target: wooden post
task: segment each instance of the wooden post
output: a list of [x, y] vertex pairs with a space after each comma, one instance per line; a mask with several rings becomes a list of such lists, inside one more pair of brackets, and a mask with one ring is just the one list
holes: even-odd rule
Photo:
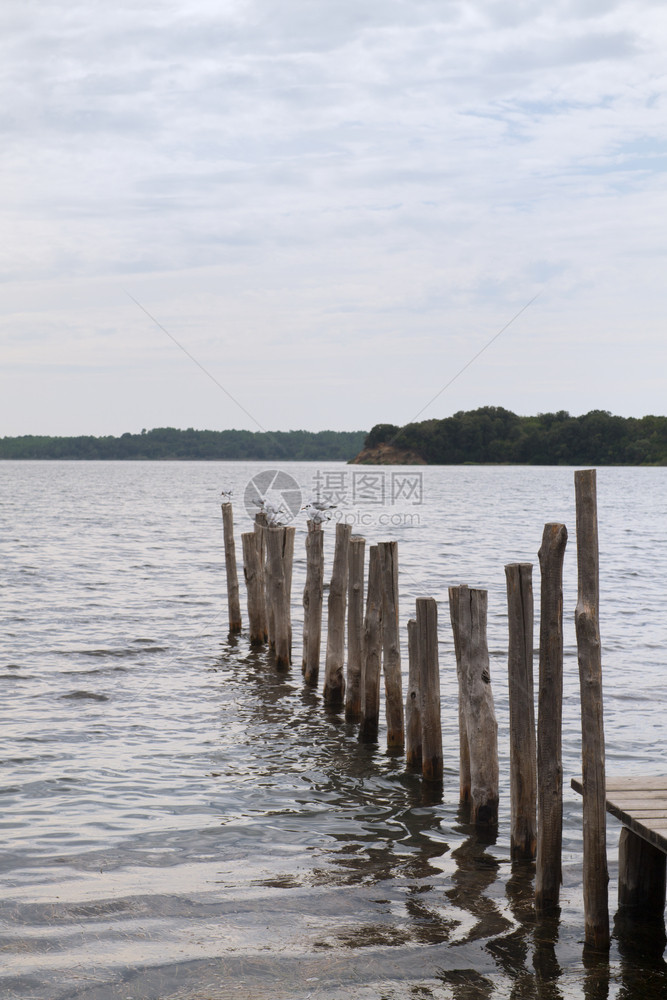
[[416, 603], [416, 615], [417, 655], [420, 698], [422, 775], [425, 780], [433, 782], [443, 782], [443, 757], [441, 727], [440, 687], [438, 653], [437, 622], [437, 604], [433, 598], [417, 598]]
[[406, 762], [408, 766], [421, 769], [422, 763], [422, 740], [421, 699], [419, 673], [418, 644], [417, 624], [415, 619], [411, 619], [407, 622], [408, 638], [409, 668], [408, 687], [406, 702], [405, 724], [406, 732]]
[[255, 518], [255, 530], [259, 535], [261, 542], [262, 560], [264, 580], [266, 619], [266, 630], [268, 642], [271, 649], [275, 648], [275, 613], [273, 595], [273, 583], [271, 577], [271, 566], [268, 549], [268, 533], [269, 529], [266, 514], [260, 511]]
[[576, 517], [578, 575], [578, 598], [575, 617], [581, 695], [582, 737], [583, 835], [583, 886], [585, 917], [585, 943], [596, 950], [608, 950], [610, 945], [608, 901], [608, 874], [606, 848], [606, 797], [601, 652], [599, 628], [599, 562], [596, 483], [596, 470], [575, 471]]
[[292, 526], [287, 526], [284, 528], [283, 551], [283, 563], [285, 579], [286, 604], [288, 620], [288, 631], [289, 661], [292, 662], [292, 632], [291, 609], [291, 599], [293, 568], [293, 561], [296, 529]]
[[662, 921], [664, 917], [666, 890], [666, 855], [656, 847], [641, 838], [624, 826], [620, 832], [619, 849], [619, 866], [618, 899], [619, 907], [633, 911], [633, 916], [640, 921]]
[[267, 562], [271, 592], [271, 607], [272, 611], [269, 615], [269, 620], [273, 619], [274, 635], [273, 645], [275, 653], [276, 668], [281, 669], [286, 669], [290, 666], [289, 643], [290, 628], [289, 621], [289, 606], [287, 600], [286, 580], [284, 563], [285, 527], [267, 527], [265, 531], [267, 550]]
[[255, 516], [254, 529], [257, 539], [257, 545], [259, 556], [259, 581], [258, 585], [264, 597], [258, 601], [258, 610], [259, 616], [258, 626], [259, 630], [264, 637], [264, 643], [268, 640], [267, 586], [266, 575], [266, 546], [264, 532], [264, 528], [266, 524], [266, 515], [259, 511]]
[[232, 503], [226, 502], [221, 505], [222, 509], [223, 529], [229, 617], [229, 629], [231, 635], [240, 632], [242, 628], [238, 579], [234, 538]]
[[382, 593], [381, 564], [377, 545], [370, 547], [367, 601], [364, 628], [364, 652], [362, 668], [361, 693], [361, 720], [358, 739], [363, 742], [375, 742], [378, 738], [380, 694], [380, 680], [382, 645]]
[[351, 535], [349, 545], [347, 654], [347, 679], [345, 699], [345, 719], [353, 723], [359, 721], [361, 714], [361, 683], [364, 627], [364, 576], [365, 538]]
[[254, 531], [245, 533], [241, 536], [243, 552], [244, 575], [247, 591], [249, 627], [251, 645], [260, 645], [266, 641], [265, 620], [266, 622], [264, 583], [261, 562], [261, 542], [258, 534]]
[[532, 565], [527, 563], [505, 565], [507, 591], [509, 636], [508, 656], [510, 748], [511, 829], [511, 858], [515, 860], [535, 858], [537, 838], [536, 803], [537, 796], [536, 747], [533, 670], [533, 610]]
[[324, 561], [324, 534], [321, 524], [309, 520], [306, 541], [306, 583], [304, 593], [304, 634], [302, 667], [305, 680], [308, 685], [315, 686], [318, 680], [320, 659]]
[[449, 596], [450, 616], [453, 634], [457, 672], [458, 692], [459, 753], [459, 788], [460, 802], [470, 802], [471, 793], [470, 752], [465, 711], [464, 687], [465, 687], [461, 656], [459, 605], [457, 588], [449, 588]]
[[387, 541], [378, 544], [382, 568], [382, 579], [383, 607], [382, 611], [383, 633], [383, 668], [385, 683], [385, 702], [387, 725], [387, 747], [392, 748], [402, 748], [404, 744], [404, 714], [402, 688], [399, 622], [398, 565], [398, 546], [396, 541]]
[[564, 524], [550, 523], [545, 525], [539, 555], [541, 582], [538, 717], [537, 737], [538, 809], [538, 833], [535, 890], [535, 904], [538, 912], [545, 913], [558, 907], [562, 872], [561, 852], [562, 844], [562, 710], [563, 688], [563, 621], [562, 570], [568, 531]]
[[458, 628], [458, 645], [461, 664], [463, 713], [467, 735], [470, 765], [471, 822], [496, 826], [498, 819], [499, 787], [499, 773], [496, 720], [490, 678], [490, 669], [486, 630], [488, 591], [463, 586], [450, 588], [450, 610], [453, 602], [456, 610], [452, 617], [452, 626]]
[[348, 579], [348, 559], [349, 543], [352, 529], [350, 524], [339, 521], [336, 525], [334, 559], [328, 601], [327, 645], [325, 663], [324, 702], [331, 705], [343, 705], [345, 692], [344, 660], [345, 654], [345, 625]]

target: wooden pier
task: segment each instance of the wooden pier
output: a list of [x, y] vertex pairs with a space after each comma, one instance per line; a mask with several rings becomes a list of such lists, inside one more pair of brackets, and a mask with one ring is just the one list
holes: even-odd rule
[[[623, 824], [619, 846], [619, 907], [636, 909], [643, 919], [663, 918], [666, 899], [667, 848], [667, 776], [625, 776], [606, 778], [606, 810]], [[583, 795], [582, 779], [572, 778], [571, 787]]]
[[[364, 567], [365, 539], [351, 535], [351, 526], [338, 522], [328, 606], [326, 668], [323, 699], [331, 711], [344, 710], [347, 721], [357, 723], [360, 743], [378, 741], [381, 677], [384, 672], [388, 752], [405, 752], [407, 770], [420, 766], [426, 785], [442, 788], [444, 775], [436, 598], [417, 597], [415, 618], [408, 623], [409, 671], [406, 703], [402, 694], [397, 542], [385, 541], [370, 545], [367, 575]], [[582, 777], [571, 784], [582, 796], [584, 935], [586, 949], [605, 953], [610, 947], [606, 811], [623, 823], [619, 845], [619, 912], [631, 927], [652, 921], [664, 928], [667, 875], [667, 777], [605, 777], [601, 642], [599, 628], [599, 569], [596, 470], [578, 470], [574, 472], [578, 587], [575, 621], [580, 682]], [[535, 911], [537, 919], [547, 921], [559, 910], [562, 840], [563, 558], [569, 532], [564, 524], [546, 523], [538, 556], [541, 570], [538, 706], [537, 726], [534, 713], [532, 564], [506, 565], [509, 641], [511, 861], [535, 862]], [[460, 801], [470, 804], [470, 822], [481, 827], [497, 827], [499, 791], [498, 728], [493, 701], [487, 633], [487, 591], [462, 585], [449, 587], [450, 614], [458, 683]], [[254, 534], [244, 533], [244, 575], [247, 586], [251, 644], [267, 643], [276, 668], [288, 671], [292, 661], [290, 598], [295, 527], [266, 524], [266, 514], [258, 514]], [[324, 562], [323, 517], [308, 520], [302, 664], [306, 686], [315, 687], [319, 676]], [[241, 631], [231, 505], [223, 503], [230, 634]], [[346, 613], [348, 649], [345, 657]]]

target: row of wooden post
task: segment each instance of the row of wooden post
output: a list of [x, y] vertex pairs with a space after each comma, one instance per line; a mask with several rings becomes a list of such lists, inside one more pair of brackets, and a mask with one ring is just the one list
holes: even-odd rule
[[[365, 540], [338, 522], [329, 595], [324, 687], [324, 702], [344, 709], [347, 721], [359, 722], [359, 740], [373, 742], [378, 738], [381, 673], [384, 677], [388, 748], [405, 750], [408, 767], [421, 769], [425, 781], [442, 782], [443, 770], [436, 601], [431, 597], [417, 598], [414, 618], [408, 622], [408, 687], [404, 710], [401, 673], [397, 542], [383, 542], [370, 546], [365, 608], [364, 603]], [[562, 803], [563, 596], [562, 571], [568, 529], [561, 523], [546, 523], [538, 556], [541, 574], [538, 705], [537, 727], [534, 708], [532, 564], [516, 563], [505, 566], [509, 633], [508, 657], [510, 746], [511, 860], [536, 860], [535, 901], [537, 913], [548, 913], [558, 907], [561, 881]], [[575, 616], [581, 688], [584, 807], [584, 891], [586, 943], [599, 950], [609, 946], [599, 605], [597, 521], [595, 470], [575, 473], [579, 594]], [[469, 802], [472, 823], [492, 825], [498, 822], [499, 782], [497, 727], [491, 685], [487, 636], [487, 591], [463, 586], [449, 588], [449, 606], [457, 668], [460, 751], [460, 801]], [[278, 669], [289, 667], [292, 653], [290, 601], [295, 528], [267, 526], [259, 514], [253, 531], [242, 535], [251, 644], [270, 642]], [[324, 579], [324, 534], [321, 523], [307, 522], [302, 669], [306, 684], [316, 686], [319, 676]], [[231, 505], [222, 504], [231, 633], [241, 630]], [[345, 673], [345, 624], [347, 620], [347, 681]]]

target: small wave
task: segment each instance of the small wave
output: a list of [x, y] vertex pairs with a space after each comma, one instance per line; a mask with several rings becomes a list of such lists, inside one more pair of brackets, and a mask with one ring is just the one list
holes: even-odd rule
[[108, 701], [109, 697], [106, 695], [84, 690], [77, 690], [60, 696], [61, 699], [70, 699], [74, 700], [81, 699], [86, 699], [98, 701]]
[[96, 667], [88, 669], [76, 670], [63, 670], [59, 671], [60, 675], [71, 676], [87, 676], [118, 672], [127, 673], [129, 668], [121, 665], [114, 665], [109, 667]]
[[107, 648], [73, 649], [59, 650], [54, 651], [54, 655], [65, 656], [103, 657], [124, 658], [131, 658], [141, 656], [148, 653], [158, 653], [169, 652], [168, 647], [158, 646], [144, 646], [140, 649], [122, 648], [119, 649]]

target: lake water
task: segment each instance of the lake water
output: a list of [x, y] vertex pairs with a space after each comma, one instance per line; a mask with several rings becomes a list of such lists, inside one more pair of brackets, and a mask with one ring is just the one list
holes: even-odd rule
[[[418, 595], [438, 600], [445, 776], [443, 801], [431, 801], [417, 778], [383, 746], [360, 746], [354, 728], [324, 708], [320, 692], [304, 688], [300, 669], [305, 517], [298, 516], [293, 601], [295, 668], [279, 676], [264, 651], [251, 651], [245, 635], [228, 639], [219, 491], [233, 487], [237, 538], [252, 526], [242, 503], [246, 483], [268, 466], [248, 463], [132, 463], [0, 462], [3, 644], [1, 668], [0, 996], [49, 1000], [353, 998], [357, 1000], [531, 998], [655, 998], [667, 996], [667, 972], [662, 955], [613, 943], [609, 963], [583, 959], [581, 803], [568, 784], [580, 771], [579, 685], [573, 619], [576, 594], [573, 469], [448, 467], [372, 470], [328, 464], [284, 464], [307, 496], [318, 486], [339, 496], [340, 510], [370, 542], [398, 539], [402, 632]], [[531, 908], [533, 866], [511, 868], [509, 830], [505, 563], [536, 560], [545, 521], [563, 521], [571, 532], [564, 565], [565, 648], [563, 885], [560, 920], [536, 925]], [[667, 573], [667, 469], [604, 469], [597, 472], [607, 773], [664, 773], [667, 724], [663, 686], [667, 641], [664, 590]], [[483, 839], [459, 815], [455, 665], [447, 599], [447, 587], [458, 582], [488, 588], [492, 682], [499, 725], [502, 808], [497, 839]], [[610, 910], [615, 911], [618, 824], [609, 818]], [[331, 570], [333, 524], [326, 529], [326, 576]], [[539, 613], [539, 569], [533, 579]]]

